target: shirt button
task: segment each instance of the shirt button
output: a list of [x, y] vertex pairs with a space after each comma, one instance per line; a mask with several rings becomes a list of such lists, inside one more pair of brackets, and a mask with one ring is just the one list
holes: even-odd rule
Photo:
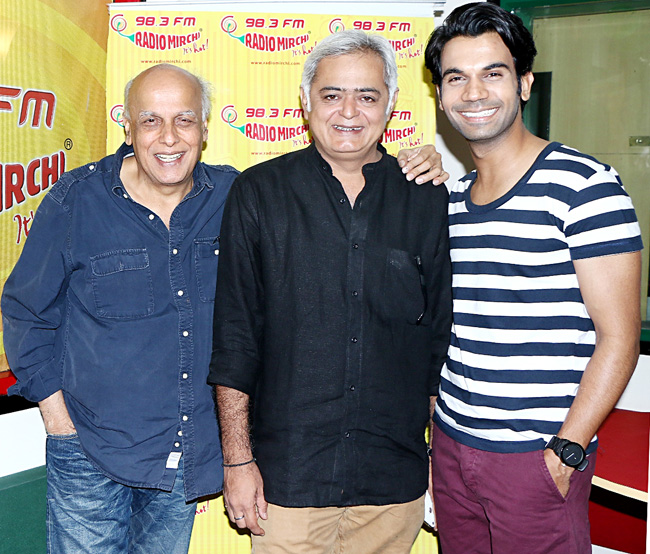
[[360, 246], [356, 243], [352, 245], [353, 250], [354, 249], [358, 249], [359, 247]]
[[148, 218], [150, 219], [148, 220], [154, 220], [155, 216], [154, 214], [149, 214]]
[[215, 255], [219, 255], [219, 249], [215, 249], [214, 252]]
[[184, 293], [183, 290], [179, 290], [177, 293], [178, 296], [183, 296]]
[[349, 390], [351, 391], [355, 391], [355, 386], [353, 385], [351, 385]]
[[358, 291], [354, 290], [356, 291], [352, 291], [352, 296], [357, 297], [358, 295]]
[[182, 430], [179, 430], [177, 434], [179, 435], [177, 436], [181, 436], [183, 435]]
[[186, 330], [187, 331], [183, 331], [182, 335], [185, 337], [189, 336], [189, 332]]
[[176, 448], [180, 447], [180, 443], [179, 442], [175, 442], [174, 445]]
[[174, 248], [172, 251], [172, 252], [174, 255], [178, 254], [178, 249]]
[[345, 199], [343, 198], [342, 198], [338, 201], [342, 204], [346, 203], [345, 202]]
[[188, 421], [188, 419], [189, 419], [187, 415], [183, 415], [182, 418], [183, 421]]
[[129, 198], [128, 194], [124, 193], [123, 196], [124, 199], [128, 199]]
[[187, 379], [188, 378], [188, 374], [187, 373], [183, 373], [182, 376], [183, 379]]
[[91, 171], [94, 170], [95, 166], [91, 164], [89, 167], [89, 168]]
[[345, 438], [349, 438], [350, 436], [350, 432], [346, 432], [345, 434]]
[[358, 341], [359, 340], [355, 337], [352, 337], [351, 340], [352, 343], [357, 343]]

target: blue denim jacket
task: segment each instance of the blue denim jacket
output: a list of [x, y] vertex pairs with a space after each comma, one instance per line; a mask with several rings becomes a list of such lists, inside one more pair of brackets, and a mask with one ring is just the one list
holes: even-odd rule
[[182, 451], [187, 500], [218, 492], [222, 486], [221, 452], [212, 391], [206, 382], [211, 351], [213, 306], [219, 251], [219, 233], [224, 202], [237, 170], [227, 166], [196, 165], [193, 188], [171, 215], [169, 230], [158, 216], [130, 198], [119, 178], [123, 158], [132, 153], [132, 148], [123, 144], [115, 155], [64, 174], [41, 202], [20, 258], [4, 288], [2, 303], [5, 347], [9, 363], [18, 381], [9, 392], [37, 402], [62, 389], [68, 409], [88, 458], [110, 478], [131, 486], [171, 490], [176, 471], [168, 461]]

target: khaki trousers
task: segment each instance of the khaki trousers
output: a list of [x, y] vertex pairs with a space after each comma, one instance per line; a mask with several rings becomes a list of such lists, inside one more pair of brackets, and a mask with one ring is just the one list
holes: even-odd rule
[[265, 536], [252, 536], [252, 554], [405, 554], [409, 553], [423, 523], [424, 509], [424, 495], [412, 502], [382, 506], [367, 506], [308, 508], [287, 508], [272, 504], [268, 505], [268, 517], [266, 521], [260, 520], [260, 525], [265, 531]]

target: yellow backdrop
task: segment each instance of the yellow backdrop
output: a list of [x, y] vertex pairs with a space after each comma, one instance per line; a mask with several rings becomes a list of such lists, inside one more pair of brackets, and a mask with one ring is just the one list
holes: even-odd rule
[[108, 64], [107, 109], [109, 121], [107, 151], [115, 151], [125, 137], [120, 120], [123, 98], [123, 87], [127, 80], [151, 64], [165, 62], [177, 64], [208, 79], [215, 87], [207, 148], [202, 159], [209, 163], [226, 163], [241, 169], [308, 144], [309, 139], [299, 100], [299, 85], [304, 59], [320, 38], [342, 29], [359, 28], [385, 35], [397, 50], [400, 89], [398, 105], [382, 139], [390, 153], [396, 153], [400, 148], [432, 143], [435, 135], [435, 109], [430, 87], [424, 79], [422, 50], [432, 29], [432, 18], [405, 17], [343, 16], [316, 14], [265, 14], [212, 11], [210, 7], [198, 5], [193, 9], [161, 9], [160, 3], [148, 8], [112, 4], [110, 12], [110, 28], [108, 44]]

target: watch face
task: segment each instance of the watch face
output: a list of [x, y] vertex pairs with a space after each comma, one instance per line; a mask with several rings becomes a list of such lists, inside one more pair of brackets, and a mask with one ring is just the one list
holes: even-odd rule
[[579, 466], [585, 458], [585, 454], [583, 449], [579, 444], [570, 442], [563, 447], [561, 455], [561, 459], [564, 464], [570, 467], [574, 468]]

